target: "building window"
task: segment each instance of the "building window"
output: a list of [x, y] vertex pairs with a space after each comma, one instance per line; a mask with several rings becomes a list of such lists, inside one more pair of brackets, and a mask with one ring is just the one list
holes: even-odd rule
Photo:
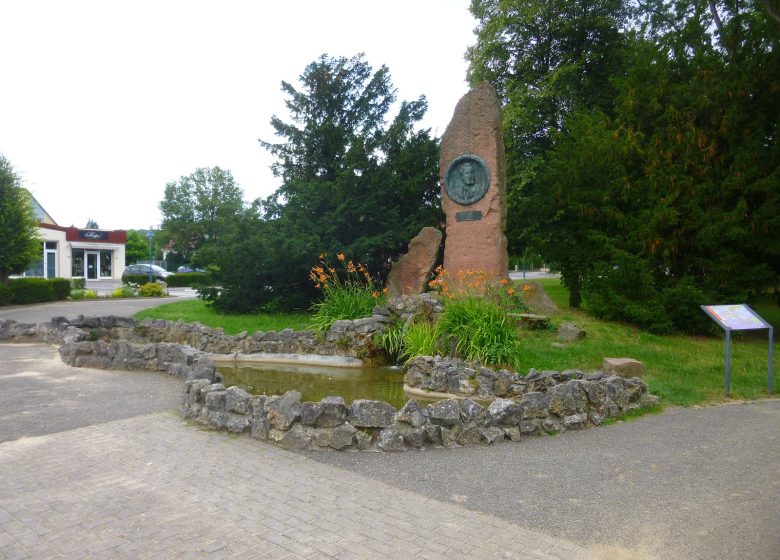
[[84, 249], [77, 249], [73, 248], [72, 251], [72, 277], [84, 277]]
[[100, 277], [112, 277], [112, 251], [106, 250], [100, 250]]

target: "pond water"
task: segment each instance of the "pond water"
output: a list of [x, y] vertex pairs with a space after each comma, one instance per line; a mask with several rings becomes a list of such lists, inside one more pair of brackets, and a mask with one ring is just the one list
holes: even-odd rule
[[408, 400], [403, 391], [403, 369], [396, 367], [368, 368], [346, 368], [281, 364], [277, 363], [267, 364], [254, 363], [246, 366], [233, 366], [219, 367], [218, 371], [223, 377], [225, 387], [238, 386], [253, 394], [281, 395], [290, 390], [298, 390], [302, 395], [302, 402], [309, 401], [316, 402], [327, 396], [341, 396], [348, 406], [355, 399], [368, 399], [385, 401], [398, 408], [402, 407]]

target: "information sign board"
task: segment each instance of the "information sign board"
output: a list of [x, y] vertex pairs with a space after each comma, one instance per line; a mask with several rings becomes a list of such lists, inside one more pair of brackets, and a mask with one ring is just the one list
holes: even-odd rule
[[741, 330], [767, 329], [769, 342], [767, 386], [770, 394], [773, 390], [773, 327], [745, 304], [719, 305], [701, 306], [702, 310], [724, 329], [726, 337], [725, 346], [725, 393], [728, 397], [730, 393], [731, 353], [731, 331]]

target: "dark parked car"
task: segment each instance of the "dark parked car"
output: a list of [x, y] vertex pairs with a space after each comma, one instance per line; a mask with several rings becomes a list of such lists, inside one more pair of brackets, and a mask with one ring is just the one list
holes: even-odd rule
[[[131, 275], [142, 275], [149, 276], [149, 269], [150, 265], [146, 264], [135, 264], [126, 267], [122, 275], [122, 279], [124, 280]], [[156, 265], [151, 265], [151, 274], [153, 280], [163, 280], [172, 274], [161, 267]]]

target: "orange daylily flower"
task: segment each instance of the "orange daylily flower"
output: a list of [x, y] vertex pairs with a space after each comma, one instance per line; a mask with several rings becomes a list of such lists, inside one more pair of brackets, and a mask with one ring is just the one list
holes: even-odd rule
[[345, 259], [346, 258], [344, 253], [342, 252], [343, 253], [338, 253], [337, 256], [338, 260], [343, 262]]

